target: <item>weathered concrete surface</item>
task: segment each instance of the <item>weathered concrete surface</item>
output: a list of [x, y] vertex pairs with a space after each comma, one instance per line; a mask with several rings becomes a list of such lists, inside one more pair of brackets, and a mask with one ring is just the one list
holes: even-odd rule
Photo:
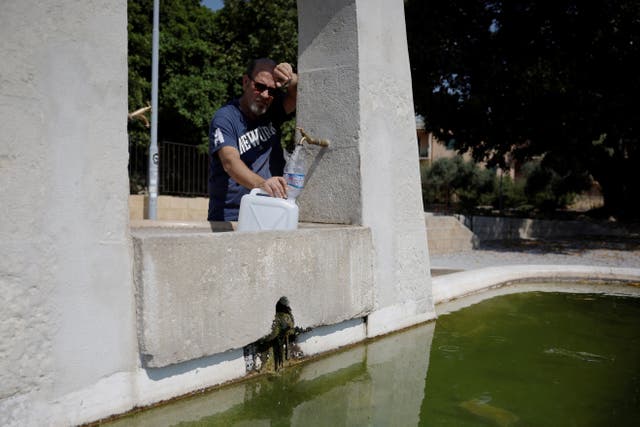
[[61, 0], [50, 2], [7, 0], [0, 5], [0, 202], [0, 389], [0, 426], [57, 425], [74, 424], [112, 411], [103, 404], [95, 413], [84, 407], [81, 399], [75, 402], [76, 412], [54, 412], [49, 405], [65, 395], [97, 383], [104, 377], [135, 368], [137, 353], [130, 243], [128, 232], [127, 133], [127, 2], [123, 0]]
[[363, 227], [303, 229], [285, 232], [173, 234], [151, 229], [134, 231], [135, 265], [140, 351], [149, 367], [159, 367], [243, 347], [267, 334], [273, 321], [276, 301], [285, 295], [289, 300], [297, 325], [304, 328], [338, 323], [350, 319], [366, 316], [373, 309], [373, 262], [370, 230]]
[[420, 186], [418, 148], [415, 139], [415, 121], [405, 27], [403, 2], [399, 0], [331, 0], [323, 2], [299, 0], [299, 94], [297, 110], [297, 123], [314, 136], [331, 140], [331, 145], [327, 150], [311, 147], [306, 150], [307, 162], [310, 166], [305, 192], [300, 199], [300, 218], [307, 221], [363, 225], [371, 228], [375, 252], [374, 275], [375, 312], [368, 318], [368, 335], [373, 336], [435, 317], [430, 294], [429, 262]]
[[310, 331], [300, 334], [295, 341], [305, 356], [311, 356], [349, 345], [364, 341], [367, 337], [367, 325], [364, 318], [358, 318], [345, 321], [338, 324], [317, 327]]
[[372, 336], [435, 317], [431, 295], [430, 270], [420, 182], [418, 150], [415, 133], [415, 120], [403, 4], [401, 0], [357, 0], [360, 78], [359, 87], [361, 169], [362, 173], [362, 224], [371, 227], [376, 255], [375, 285], [376, 297], [376, 310], [368, 320], [368, 334]]
[[471, 231], [466, 227], [454, 216], [443, 216], [426, 213], [425, 218], [428, 240], [429, 255], [453, 253], [472, 250], [477, 239]]
[[359, 144], [360, 128], [358, 32], [355, 1], [331, 0], [321, 2], [305, 0], [298, 0], [299, 46], [298, 71], [299, 75], [298, 98], [296, 117], [297, 125], [303, 127], [311, 136], [331, 140], [331, 145], [327, 150], [305, 145], [305, 151], [308, 170], [304, 191], [298, 200], [301, 221], [350, 224], [362, 225], [361, 174], [361, 162]]
[[[11, 0], [3, 2], [0, 17], [0, 120], [1, 238], [0, 279], [3, 298], [0, 337], [0, 425], [76, 425], [235, 378], [243, 373], [240, 347], [268, 332], [276, 299], [286, 294], [300, 326], [330, 325], [371, 313], [367, 326], [370, 337], [434, 316], [429, 290], [429, 270], [422, 214], [406, 43], [401, 0], [301, 2], [301, 30], [310, 29], [300, 46], [310, 49], [301, 60], [300, 117], [310, 114], [310, 120], [299, 123], [316, 136], [333, 140], [333, 148], [310, 158], [309, 185], [300, 207], [311, 212], [310, 201], [317, 203], [318, 221], [360, 225], [368, 228], [299, 231], [262, 237], [227, 233], [199, 235], [194, 229], [185, 237], [137, 234], [139, 323], [137, 322], [132, 273], [132, 242], [128, 231], [126, 118], [127, 112], [127, 3], [123, 0], [61, 0], [50, 4]], [[141, 368], [140, 353], [153, 356], [148, 362], [162, 368]], [[293, 269], [297, 252], [309, 262]], [[351, 337], [362, 333], [362, 323], [349, 328]], [[136, 330], [144, 331], [137, 342]]]

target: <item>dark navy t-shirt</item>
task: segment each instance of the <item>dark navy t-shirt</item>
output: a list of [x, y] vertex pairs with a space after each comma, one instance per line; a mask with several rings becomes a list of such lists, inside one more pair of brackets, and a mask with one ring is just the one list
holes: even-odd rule
[[222, 146], [230, 146], [235, 148], [239, 151], [241, 160], [254, 172], [265, 179], [282, 175], [285, 162], [280, 142], [281, 136], [280, 126], [287, 118], [281, 99], [275, 98], [267, 112], [252, 122], [240, 112], [238, 99], [233, 100], [218, 110], [211, 121], [209, 133], [209, 153], [210, 157], [209, 188], [210, 197], [208, 221], [234, 221], [238, 219], [240, 201], [243, 195], [248, 194], [250, 190], [240, 185], [225, 172], [217, 153]]

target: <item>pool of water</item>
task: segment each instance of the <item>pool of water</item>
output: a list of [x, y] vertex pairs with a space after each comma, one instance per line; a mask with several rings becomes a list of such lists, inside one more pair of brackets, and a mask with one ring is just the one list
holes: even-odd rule
[[257, 378], [122, 419], [109, 425], [145, 426], [497, 426], [636, 426], [640, 417], [640, 298], [607, 295], [552, 292], [525, 292], [498, 296], [439, 316], [437, 321], [317, 360], [292, 367], [276, 375]]

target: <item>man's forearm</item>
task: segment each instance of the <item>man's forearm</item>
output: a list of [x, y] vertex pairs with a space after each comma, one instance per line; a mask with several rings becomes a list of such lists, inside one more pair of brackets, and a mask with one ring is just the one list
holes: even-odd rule
[[229, 162], [224, 166], [225, 172], [233, 179], [241, 185], [249, 189], [261, 187], [265, 182], [264, 178], [250, 170], [242, 160], [237, 159]]
[[274, 68], [273, 75], [276, 83], [276, 87], [286, 87], [287, 92], [283, 100], [283, 106], [287, 114], [294, 112], [296, 108], [297, 96], [298, 75], [293, 70], [293, 66], [288, 63], [280, 63]]
[[297, 95], [297, 80], [296, 83], [291, 85], [287, 87], [287, 92], [283, 101], [283, 106], [287, 114], [293, 113], [296, 109]]

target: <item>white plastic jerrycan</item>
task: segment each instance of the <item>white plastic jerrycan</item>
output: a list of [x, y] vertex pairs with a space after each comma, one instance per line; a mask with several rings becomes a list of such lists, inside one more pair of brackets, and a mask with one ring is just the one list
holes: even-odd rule
[[237, 231], [285, 230], [297, 229], [298, 221], [298, 205], [292, 200], [271, 197], [258, 188], [253, 188], [249, 194], [243, 196], [241, 200], [237, 227]]

